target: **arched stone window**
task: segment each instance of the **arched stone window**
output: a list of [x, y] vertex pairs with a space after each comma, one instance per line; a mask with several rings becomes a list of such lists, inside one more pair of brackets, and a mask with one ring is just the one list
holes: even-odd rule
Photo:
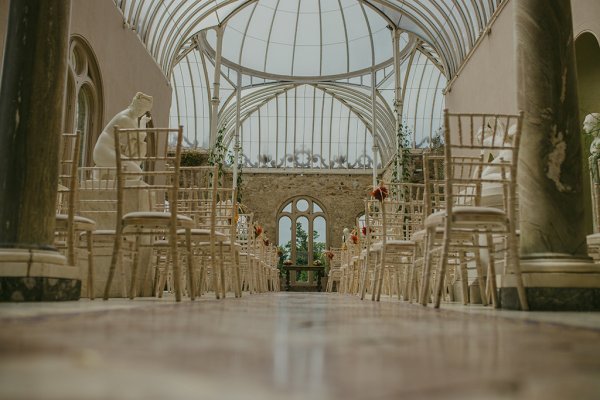
[[[325, 210], [316, 200], [306, 196], [300, 196], [287, 201], [280, 209], [277, 218], [277, 231], [278, 245], [283, 251], [283, 259], [288, 259], [297, 265], [311, 265], [315, 262], [325, 263], [323, 252], [328, 248], [327, 219]], [[299, 273], [293, 281], [312, 281], [312, 278], [305, 273]]]
[[103, 101], [102, 94], [102, 85], [99, 71], [95, 57], [90, 47], [82, 37], [74, 35], [71, 39], [67, 83], [67, 91], [64, 120], [64, 132], [70, 132], [81, 131], [82, 135], [80, 165], [87, 166], [93, 166], [92, 155], [93, 147], [102, 128]]

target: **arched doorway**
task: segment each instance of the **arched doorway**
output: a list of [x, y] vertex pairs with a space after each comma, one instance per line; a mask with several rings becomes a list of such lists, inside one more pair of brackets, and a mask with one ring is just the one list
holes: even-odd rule
[[[577, 37], [575, 44], [578, 81], [578, 89], [579, 113], [581, 124], [586, 115], [593, 112], [600, 113], [600, 48], [598, 40], [595, 35], [589, 32], [584, 32]], [[582, 132], [583, 136], [582, 141], [583, 169], [584, 184], [585, 212], [586, 230], [588, 234], [593, 232], [592, 220], [593, 222], [592, 202], [589, 167], [588, 160], [592, 138]]]
[[[325, 264], [324, 253], [328, 247], [327, 218], [323, 206], [316, 200], [307, 196], [299, 196], [286, 201], [280, 209], [277, 216], [277, 235], [278, 245], [281, 251], [280, 264], [289, 259], [294, 265], [304, 265]], [[304, 271], [297, 273], [292, 273], [291, 280], [292, 285], [312, 284], [314, 277]]]

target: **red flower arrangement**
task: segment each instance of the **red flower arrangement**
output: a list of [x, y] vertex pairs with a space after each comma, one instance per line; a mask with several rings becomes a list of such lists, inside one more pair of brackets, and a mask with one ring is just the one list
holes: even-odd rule
[[263, 232], [263, 230], [262, 226], [258, 225], [256, 225], [254, 229], [255, 233], [255, 234], [256, 237], [260, 236]]
[[380, 201], [383, 201], [388, 195], [388, 188], [383, 185], [383, 183], [382, 183], [371, 192], [371, 196]]
[[269, 246], [270, 244], [270, 243], [269, 239], [264, 239], [263, 242], [265, 246]]
[[326, 257], [330, 260], [332, 260], [334, 258], [335, 254], [331, 251], [327, 251], [324, 253]]
[[350, 235], [350, 239], [353, 244], [358, 244], [359, 240], [358, 236], [354, 233], [353, 233]]
[[[367, 234], [367, 227], [365, 226], [363, 226], [361, 230], [363, 236], [366, 236]], [[368, 230], [369, 232], [373, 232], [373, 229], [369, 227]]]

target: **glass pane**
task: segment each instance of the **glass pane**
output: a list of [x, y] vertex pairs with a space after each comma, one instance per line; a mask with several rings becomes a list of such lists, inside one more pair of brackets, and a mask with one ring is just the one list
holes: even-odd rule
[[290, 203], [282, 210], [285, 212], [291, 213], [292, 211], [292, 203]]
[[280, 264], [285, 260], [291, 259], [291, 219], [288, 217], [283, 217], [279, 219], [278, 230], [278, 246], [281, 251], [280, 260]]
[[298, 211], [303, 212], [307, 211], [309, 205], [307, 201], [303, 199], [301, 199], [297, 201], [296, 207]]
[[77, 128], [81, 133], [80, 152], [80, 156], [79, 165], [81, 166], [86, 165], [86, 151], [87, 141], [89, 134], [89, 123], [91, 114], [90, 109], [90, 104], [89, 97], [87, 93], [85, 88], [82, 88], [78, 95], [76, 110], [77, 120]]
[[308, 254], [309, 234], [308, 235], [309, 230], [308, 219], [305, 217], [299, 217], [296, 221], [296, 265], [307, 265], [309, 260]]
[[324, 253], [326, 249], [327, 233], [326, 220], [322, 217], [316, 217], [313, 222], [313, 264], [315, 263], [325, 265], [326, 261], [324, 258]]
[[363, 212], [357, 219], [357, 225], [362, 232], [362, 229], [365, 225], [365, 215]]
[[315, 213], [320, 212], [322, 212], [322, 210], [319, 205], [318, 205], [315, 203], [313, 203], [313, 208]]

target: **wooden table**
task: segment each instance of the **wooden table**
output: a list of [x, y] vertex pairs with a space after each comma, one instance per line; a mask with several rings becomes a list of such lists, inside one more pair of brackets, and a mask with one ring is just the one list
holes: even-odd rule
[[298, 265], [283, 265], [282, 267], [285, 272], [286, 276], [286, 281], [285, 290], [290, 292], [290, 271], [302, 271], [315, 272], [317, 279], [317, 291], [322, 292], [321, 283], [321, 277], [324, 275], [325, 267], [324, 265], [320, 266]]

